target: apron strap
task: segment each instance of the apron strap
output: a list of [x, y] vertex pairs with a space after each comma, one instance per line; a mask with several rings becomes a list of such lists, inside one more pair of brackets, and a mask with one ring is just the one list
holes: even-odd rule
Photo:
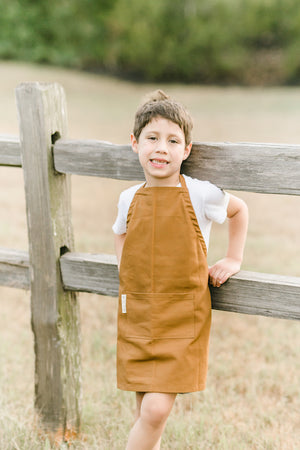
[[207, 256], [207, 249], [206, 244], [201, 231], [191, 200], [188, 188], [187, 187], [186, 182], [183, 176], [180, 173], [180, 179], [181, 185], [185, 192], [185, 200], [186, 206], [194, 226], [196, 232], [199, 238], [203, 252], [204, 252], [205, 256]]

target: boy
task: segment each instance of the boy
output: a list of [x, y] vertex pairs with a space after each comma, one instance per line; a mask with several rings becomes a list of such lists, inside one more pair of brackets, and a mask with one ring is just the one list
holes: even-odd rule
[[[146, 183], [131, 187], [120, 195], [118, 217], [113, 227], [120, 275], [120, 290], [118, 324], [117, 367], [118, 388], [136, 392], [136, 420], [128, 439], [127, 450], [160, 449], [161, 436], [177, 394], [204, 390], [206, 380], [211, 311], [210, 295], [207, 281], [218, 287], [240, 270], [247, 229], [248, 217], [247, 207], [241, 199], [223, 192], [211, 183], [180, 175], [181, 162], [189, 157], [192, 146], [191, 136], [192, 120], [183, 106], [171, 99], [161, 91], [156, 91], [136, 113], [134, 129], [131, 139], [133, 151], [137, 153], [145, 175]], [[229, 220], [229, 242], [227, 256], [208, 269], [206, 258], [211, 221], [223, 222], [227, 216]]]

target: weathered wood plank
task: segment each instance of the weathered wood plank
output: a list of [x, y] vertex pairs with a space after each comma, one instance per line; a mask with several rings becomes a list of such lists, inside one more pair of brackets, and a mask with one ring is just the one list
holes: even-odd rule
[[[300, 195], [300, 189], [300, 146], [282, 145], [275, 144], [194, 143], [192, 155], [183, 165], [183, 172], [190, 176], [202, 179], [207, 179], [225, 189], [242, 190], [256, 192]], [[56, 170], [60, 172], [120, 179], [137, 180], [143, 179], [143, 172], [140, 167], [136, 156], [131, 150], [129, 145], [116, 145], [105, 142], [92, 140], [79, 141], [75, 140], [67, 141], [60, 140], [56, 143], [54, 151]], [[17, 137], [2, 137], [0, 139], [0, 165], [21, 167], [20, 145]]]
[[60, 262], [63, 281], [65, 289], [87, 292], [92, 292], [103, 295], [113, 296], [117, 296], [118, 294], [119, 281], [116, 257], [114, 255], [100, 254], [74, 253], [67, 253], [61, 257]]
[[[210, 181], [224, 189], [247, 191], [264, 193], [300, 195], [300, 146], [269, 144], [242, 143], [238, 144], [228, 143], [194, 143], [192, 153], [182, 167], [182, 172], [190, 176]], [[106, 142], [91, 140], [87, 141], [67, 140], [58, 140], [54, 148], [54, 159], [55, 167], [58, 172], [127, 180], [144, 180], [143, 172], [138, 161], [137, 155], [133, 153], [129, 145], [116, 145]]]
[[20, 143], [18, 138], [14, 136], [0, 136], [0, 166], [8, 166], [21, 167], [22, 165], [21, 160], [21, 156]]
[[52, 142], [59, 136], [65, 136], [67, 127], [65, 94], [61, 86], [57, 84], [26, 83], [20, 85], [16, 90], [17, 103], [19, 115], [22, 160], [24, 175], [29, 244], [32, 324], [35, 340], [35, 405], [40, 421], [40, 425], [46, 433], [64, 435], [68, 429], [75, 433], [79, 431], [80, 423], [80, 343], [79, 310], [75, 293], [64, 291], [60, 274], [59, 257], [67, 249], [73, 250], [73, 232], [71, 222], [71, 201], [69, 176], [57, 174], [53, 168]]
[[241, 271], [226, 282], [220, 289], [211, 287], [212, 301], [214, 309], [245, 314], [268, 316], [280, 318], [300, 320], [300, 278], [269, 274]]
[[[300, 319], [300, 278], [241, 271], [220, 288], [211, 288], [213, 308], [226, 311], [290, 319]], [[116, 258], [111, 255], [94, 255], [78, 253], [67, 253], [61, 257], [61, 268], [63, 281], [65, 289], [79, 291], [92, 292], [113, 297], [118, 295], [118, 274]]]
[[138, 162], [138, 158], [129, 145], [117, 145], [107, 142], [92, 140], [79, 141], [73, 140], [59, 140], [54, 147], [54, 162], [55, 168], [58, 172], [100, 177], [117, 179], [132, 180], [140, 180], [144, 179], [143, 171]]
[[11, 249], [0, 248], [0, 285], [5, 286], [22, 289], [29, 289], [30, 285], [29, 274], [29, 257], [28, 252], [20, 251], [15, 250]]
[[195, 150], [183, 165], [183, 171], [193, 177], [208, 180], [224, 189], [272, 194], [285, 194], [300, 195], [300, 146], [271, 144], [247, 143], [223, 143], [207, 144], [196, 143], [194, 147]]
[[[219, 289], [211, 287], [213, 309], [246, 314], [250, 314], [291, 319], [300, 319], [300, 277], [290, 277], [252, 272], [241, 271], [233, 277]], [[61, 271], [65, 290], [91, 292], [114, 297], [118, 295], [118, 273], [116, 257], [112, 255], [79, 253], [67, 253], [60, 258]], [[7, 249], [0, 249], [0, 285], [4, 285], [26, 289], [29, 285], [28, 254], [24, 252]], [[13, 278], [17, 267], [22, 270], [22, 281], [13, 283]], [[9, 272], [8, 277], [12, 284], [7, 283], [6, 270], [7, 266]]]

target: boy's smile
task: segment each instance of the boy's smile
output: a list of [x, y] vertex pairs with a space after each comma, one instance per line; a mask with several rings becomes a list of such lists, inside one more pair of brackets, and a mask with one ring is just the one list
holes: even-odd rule
[[150, 163], [155, 167], [159, 168], [160, 167], [164, 167], [167, 163], [168, 165], [168, 161], [161, 159], [155, 158], [157, 159], [150, 159]]
[[139, 155], [139, 159], [144, 171], [148, 188], [149, 186], [177, 186], [179, 179], [180, 168], [183, 161], [189, 156], [192, 144], [186, 146], [184, 133], [180, 127], [175, 123], [162, 117], [157, 117], [148, 123], [143, 129], [138, 140], [131, 134], [131, 140], [133, 151]]

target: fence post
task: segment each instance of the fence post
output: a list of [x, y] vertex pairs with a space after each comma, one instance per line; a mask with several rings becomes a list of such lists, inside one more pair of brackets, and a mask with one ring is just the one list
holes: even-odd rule
[[80, 383], [81, 379], [79, 309], [76, 294], [64, 291], [61, 278], [59, 263], [60, 256], [69, 250], [73, 251], [73, 233], [71, 219], [70, 178], [55, 171], [53, 162], [52, 145], [60, 137], [65, 137], [67, 129], [66, 103], [63, 88], [57, 84], [24, 83], [17, 87], [16, 94], [19, 119], [22, 163], [24, 174], [29, 244], [31, 291], [31, 320], [34, 337], [35, 361], [35, 405], [40, 428], [53, 438], [66, 440], [70, 434], [77, 435], [80, 430]]

